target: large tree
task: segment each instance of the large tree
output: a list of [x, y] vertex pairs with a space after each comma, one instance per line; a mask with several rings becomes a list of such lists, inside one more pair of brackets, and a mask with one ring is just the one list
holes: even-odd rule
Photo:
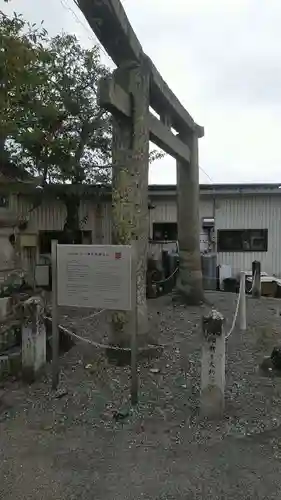
[[[80, 226], [78, 216], [82, 190], [81, 185], [90, 183], [109, 184], [111, 177], [111, 127], [110, 116], [98, 106], [97, 96], [99, 79], [108, 75], [109, 71], [101, 62], [99, 46], [84, 50], [80, 45], [75, 36], [64, 34], [49, 39], [45, 30], [25, 22], [20, 16], [9, 17], [1, 13], [0, 22], [0, 35], [2, 42], [2, 48], [0, 52], [1, 80], [1, 123], [0, 136], [5, 153], [18, 166], [41, 179], [41, 188], [54, 183], [63, 185], [58, 195], [66, 207], [65, 236], [72, 242], [75, 238], [75, 234]], [[35, 208], [42, 199], [42, 194], [38, 191], [37, 197], [34, 201]], [[160, 154], [153, 151], [150, 156], [151, 161], [159, 158]], [[65, 183], [71, 184], [73, 188], [66, 190], [62, 188]]]
[[[110, 150], [111, 140], [109, 115], [99, 107], [97, 102], [98, 80], [108, 74], [108, 70], [101, 64], [99, 48], [95, 46], [89, 50], [83, 49], [74, 36], [65, 34], [49, 39], [46, 32], [28, 24], [20, 17], [9, 18], [2, 13], [0, 25], [4, 49], [0, 53], [6, 68], [1, 75], [2, 84], [1, 109], [1, 125], [2, 147], [5, 143], [5, 154], [16, 164], [30, 173], [41, 178], [41, 188], [53, 183], [72, 184], [73, 188], [67, 191], [62, 188], [59, 192], [59, 196], [66, 205], [67, 213], [65, 228], [71, 242], [74, 238], [74, 234], [79, 228], [78, 211], [81, 197], [81, 191], [74, 188], [91, 182], [108, 183], [110, 179]], [[33, 203], [35, 207], [42, 198], [41, 192]]]
[[15, 14], [11, 19], [2, 12], [0, 14], [0, 136], [1, 156], [6, 150], [6, 155], [8, 156], [11, 139], [15, 139], [22, 126], [29, 120], [30, 116], [29, 110], [35, 92], [41, 87], [47, 85], [47, 75], [42, 66], [46, 60], [47, 53], [42, 44], [45, 40], [46, 33], [44, 29], [39, 29], [23, 21], [23, 19]]

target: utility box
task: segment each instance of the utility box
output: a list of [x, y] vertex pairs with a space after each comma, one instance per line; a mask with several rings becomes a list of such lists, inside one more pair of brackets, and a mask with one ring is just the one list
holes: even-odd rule
[[216, 290], [217, 288], [217, 254], [215, 253], [210, 253], [208, 254], [202, 254], [201, 256], [201, 260], [203, 280], [203, 288], [206, 290]]
[[49, 287], [50, 283], [49, 275], [50, 273], [49, 265], [36, 265], [35, 270], [35, 281], [37, 286], [42, 287]]
[[20, 245], [22, 248], [33, 247], [37, 247], [37, 235], [35, 234], [21, 234], [19, 238], [20, 240]]

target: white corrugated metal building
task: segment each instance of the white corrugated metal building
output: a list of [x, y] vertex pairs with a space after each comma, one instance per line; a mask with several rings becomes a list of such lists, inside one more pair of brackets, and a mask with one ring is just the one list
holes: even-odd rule
[[[245, 270], [251, 270], [252, 261], [256, 260], [260, 261], [262, 270], [270, 275], [281, 276], [281, 190], [278, 185], [266, 185], [260, 186], [256, 185], [251, 187], [246, 186], [228, 187], [229, 193], [216, 197], [215, 220], [216, 239], [219, 264], [229, 264], [234, 271]], [[223, 237], [229, 237], [229, 241], [223, 241]]]
[[[280, 230], [281, 210], [281, 191], [278, 184], [264, 184], [224, 185], [200, 185], [199, 223], [200, 227], [200, 245], [202, 251], [217, 251], [217, 263], [230, 265], [234, 272], [251, 269], [252, 260], [260, 260], [264, 272], [281, 276], [281, 254], [280, 250], [281, 234]], [[176, 240], [177, 221], [176, 188], [170, 185], [165, 186], [155, 185], [149, 187], [150, 221], [149, 237], [154, 240]], [[90, 186], [87, 197], [81, 202], [80, 219], [84, 219], [82, 242], [109, 243], [111, 238], [111, 207], [110, 192], [107, 196], [96, 198], [94, 191], [92, 195]], [[46, 253], [42, 247], [42, 233], [48, 233], [54, 235], [54, 231], [62, 231], [65, 219], [65, 208], [63, 203], [52, 197], [47, 197], [37, 209], [30, 212], [28, 225], [24, 232], [28, 235], [36, 235], [38, 239], [36, 262], [40, 262], [40, 254]], [[25, 217], [32, 205], [28, 194], [10, 194], [9, 209]], [[0, 211], [8, 210], [6, 205]]]
[[[200, 185], [199, 221], [200, 227], [200, 246], [202, 251], [211, 250], [217, 251], [217, 263], [221, 265], [230, 265], [234, 275], [241, 270], [249, 271], [254, 260], [259, 260], [263, 271], [271, 275], [281, 276], [281, 186], [277, 184], [221, 184], [217, 185]], [[176, 222], [176, 190], [174, 186], [151, 186], [150, 195], [155, 207], [151, 215], [151, 235], [153, 223], [163, 221]], [[215, 230], [210, 231], [213, 221]], [[213, 241], [213, 246], [205, 242]]]

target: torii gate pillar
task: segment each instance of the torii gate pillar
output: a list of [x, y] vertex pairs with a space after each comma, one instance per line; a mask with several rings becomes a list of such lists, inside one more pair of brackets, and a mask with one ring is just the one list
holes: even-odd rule
[[190, 162], [177, 161], [177, 198], [179, 257], [179, 277], [177, 281], [177, 290], [186, 303], [196, 305], [204, 300], [204, 295], [202, 279], [200, 247], [199, 195], [199, 176], [198, 153], [198, 136], [194, 131], [181, 137], [182, 141], [188, 145], [190, 150]]
[[[138, 64], [134, 63], [119, 67], [114, 73], [114, 82], [120, 86], [130, 95], [131, 103], [131, 119], [113, 110], [113, 132], [112, 155], [113, 174], [112, 183], [112, 244], [129, 244], [133, 239], [136, 243], [137, 259], [137, 307], [138, 345], [145, 343], [148, 332], [148, 320], [146, 298], [146, 277], [149, 224], [148, 209], [148, 181], [149, 159], [149, 126], [148, 122], [149, 110], [149, 72], [145, 62]], [[112, 342], [119, 345], [127, 345], [130, 341], [130, 322], [129, 314], [117, 312], [113, 314]]]

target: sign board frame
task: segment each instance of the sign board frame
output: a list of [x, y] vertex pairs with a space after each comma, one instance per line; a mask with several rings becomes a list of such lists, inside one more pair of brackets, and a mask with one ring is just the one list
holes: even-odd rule
[[[137, 261], [136, 244], [134, 241], [129, 245], [58, 245], [57, 240], [53, 240], [51, 245], [52, 281], [52, 389], [57, 389], [59, 381], [59, 340], [58, 317], [58, 305], [62, 305], [68, 307], [90, 307], [111, 310], [121, 310], [129, 312], [131, 336], [131, 401], [133, 405], [137, 404], [138, 400], [137, 350], [137, 333], [138, 329], [137, 314], [137, 281], [136, 277], [137, 269]], [[80, 303], [76, 305], [70, 300], [71, 304], [66, 303], [60, 298], [63, 291], [63, 287], [58, 288], [59, 282], [59, 265], [62, 255], [58, 260], [58, 252], [63, 247], [71, 247], [77, 255], [82, 248], [88, 251], [91, 255], [95, 253], [99, 254], [108, 249], [108, 257], [112, 252], [119, 253], [125, 251], [126, 255], [130, 257], [129, 261], [130, 267], [127, 277], [128, 294], [126, 299], [123, 304], [119, 301], [117, 305], [112, 303], [112, 299], [105, 304], [100, 303], [96, 305], [92, 303], [85, 306]], [[86, 257], [88, 264], [90, 258]]]
[[82, 245], [57, 245], [57, 302], [59, 306], [71, 307], [104, 309], [109, 310], [129, 311], [132, 309], [131, 300], [132, 302], [131, 289], [132, 247], [128, 245]]

